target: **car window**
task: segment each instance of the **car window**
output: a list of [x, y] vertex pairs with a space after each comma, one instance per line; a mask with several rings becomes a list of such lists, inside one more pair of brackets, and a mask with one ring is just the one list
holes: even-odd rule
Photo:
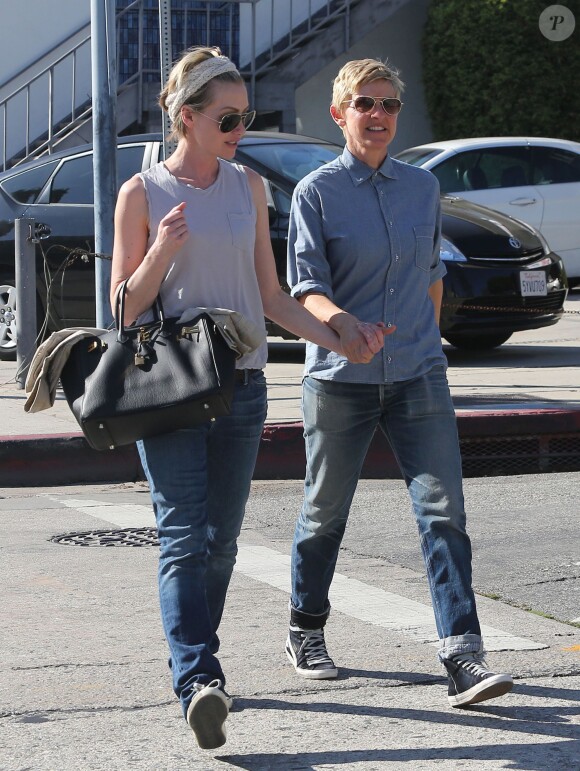
[[539, 185], [580, 182], [580, 155], [559, 148], [535, 147], [533, 151], [533, 183]]
[[[60, 167], [52, 180], [49, 199], [49, 203], [76, 204], [93, 204], [94, 200], [93, 181], [93, 154], [89, 153], [66, 161]], [[117, 188], [131, 176], [141, 170], [144, 148], [144, 144], [120, 147], [117, 154]]]
[[458, 164], [458, 156], [453, 156], [440, 164], [430, 169], [439, 181], [441, 193], [461, 192], [465, 190], [465, 185], [463, 179], [464, 168]]
[[532, 184], [532, 161], [530, 149], [526, 147], [500, 147], [475, 150], [459, 153], [431, 170], [439, 179], [442, 193], [461, 192], [497, 188], [516, 187]]
[[290, 214], [292, 198], [286, 192], [275, 186], [272, 186], [272, 192], [276, 208], [278, 212], [282, 215], [288, 215]]
[[295, 183], [312, 171], [335, 158], [342, 153], [342, 148], [338, 146], [313, 143], [286, 142], [278, 144], [245, 145], [239, 149], [246, 155], [252, 158], [262, 165], [281, 175], [287, 179]]
[[28, 204], [34, 203], [41, 192], [57, 164], [57, 160], [53, 162], [44, 164], [22, 172], [17, 173], [1, 182], [2, 187], [12, 198], [21, 203]]

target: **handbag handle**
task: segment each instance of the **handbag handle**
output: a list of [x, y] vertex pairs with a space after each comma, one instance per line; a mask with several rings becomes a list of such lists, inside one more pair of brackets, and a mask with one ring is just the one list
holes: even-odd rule
[[[126, 298], [127, 286], [129, 278], [126, 278], [120, 285], [117, 291], [115, 302], [115, 326], [118, 331], [117, 340], [122, 343], [126, 342], [128, 338], [127, 331], [124, 322], [125, 302]], [[161, 301], [160, 294], [158, 294], [152, 307], [155, 317], [153, 323], [159, 323], [159, 332], [163, 329], [165, 321], [165, 316], [163, 306]]]

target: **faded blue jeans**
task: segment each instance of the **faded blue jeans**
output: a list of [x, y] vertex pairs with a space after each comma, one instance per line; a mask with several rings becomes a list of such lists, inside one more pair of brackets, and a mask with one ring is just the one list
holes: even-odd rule
[[296, 526], [292, 552], [291, 621], [306, 628], [318, 628], [324, 624], [330, 609], [328, 595], [353, 498], [366, 454], [377, 426], [383, 431], [393, 450], [409, 492], [418, 528], [440, 642], [439, 657], [443, 659], [460, 652], [478, 651], [483, 647], [472, 586], [471, 547], [466, 530], [460, 454], [455, 415], [443, 366], [436, 366], [424, 376], [413, 380], [384, 385], [356, 384], [305, 378], [303, 386], [303, 410], [307, 465], [303, 507]]
[[231, 414], [193, 429], [183, 430], [137, 442], [143, 468], [148, 480], [157, 523], [160, 546], [158, 578], [162, 624], [169, 647], [174, 691], [180, 700], [185, 715], [196, 683], [208, 683], [216, 677], [225, 682], [225, 677], [216, 654], [219, 648], [218, 628], [221, 620], [227, 591], [237, 554], [237, 538], [241, 529], [267, 408], [266, 382], [262, 370], [250, 375], [247, 384], [237, 383]]

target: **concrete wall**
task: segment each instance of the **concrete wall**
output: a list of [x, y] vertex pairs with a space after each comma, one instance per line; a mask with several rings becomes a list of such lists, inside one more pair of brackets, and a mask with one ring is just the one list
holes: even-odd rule
[[422, 79], [421, 36], [430, 0], [411, 0], [399, 9], [385, 22], [376, 27], [370, 34], [358, 41], [345, 53], [296, 90], [295, 102], [297, 132], [344, 144], [342, 132], [331, 119], [329, 112], [332, 90], [332, 82], [341, 66], [349, 60], [369, 57], [387, 59], [400, 70], [405, 86], [403, 97], [404, 107], [399, 117], [397, 134], [390, 147], [390, 151], [394, 154], [408, 147], [427, 142], [432, 139], [432, 131], [425, 103]]
[[252, 54], [252, 38], [251, 34], [252, 18], [252, 12], [255, 12], [256, 26], [255, 52], [256, 56], [268, 50], [270, 46], [307, 19], [310, 13], [314, 13], [325, 6], [327, 0], [293, 0], [291, 4], [287, 1], [275, 0], [259, 0], [253, 9], [250, 3], [240, 3], [240, 64], [241, 68], [249, 66]]
[[2, 22], [0, 26], [0, 87], [12, 79], [19, 72], [90, 20], [90, 0], [20, 0], [16, 2], [2, 0], [9, 7], [2, 10]]

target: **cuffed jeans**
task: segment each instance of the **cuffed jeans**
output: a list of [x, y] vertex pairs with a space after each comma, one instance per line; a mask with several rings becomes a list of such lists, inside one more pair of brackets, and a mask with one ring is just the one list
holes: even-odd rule
[[330, 608], [328, 596], [351, 505], [365, 457], [377, 426], [384, 432], [396, 457], [409, 492], [418, 527], [440, 642], [439, 656], [441, 660], [460, 652], [480, 651], [483, 646], [471, 581], [471, 546], [466, 530], [460, 454], [455, 415], [443, 366], [436, 366], [425, 375], [414, 380], [384, 385], [354, 384], [305, 378], [303, 386], [303, 410], [307, 465], [304, 502], [296, 527], [292, 552], [292, 622], [307, 628], [323, 627]]
[[231, 414], [194, 428], [143, 440], [137, 443], [142, 464], [148, 481], [157, 524], [160, 547], [158, 578], [162, 624], [169, 647], [174, 691], [180, 700], [185, 715], [196, 683], [206, 684], [217, 677], [225, 684], [225, 677], [216, 655], [219, 648], [218, 630], [237, 553], [237, 541], [245, 511], [267, 408], [265, 377], [260, 370], [250, 374], [247, 384], [237, 382]]

